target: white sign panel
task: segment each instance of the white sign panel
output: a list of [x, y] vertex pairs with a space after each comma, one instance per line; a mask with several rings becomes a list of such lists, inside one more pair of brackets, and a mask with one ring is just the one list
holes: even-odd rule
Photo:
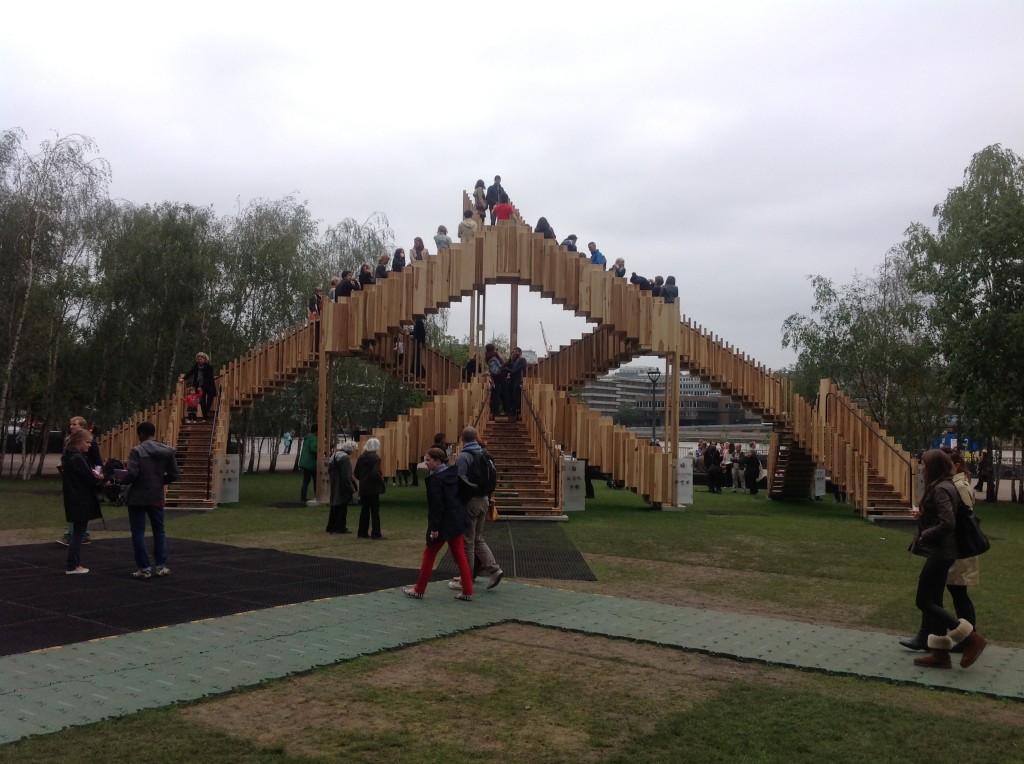
[[674, 466], [676, 490], [676, 506], [686, 506], [693, 503], [693, 456], [684, 456], [679, 458]]
[[562, 512], [585, 511], [585, 473], [587, 462], [583, 460], [564, 458], [561, 471], [562, 505]]
[[241, 456], [237, 454], [228, 454], [214, 459], [213, 466], [215, 492], [214, 497], [218, 503], [235, 503], [239, 501], [239, 492], [240, 462]]
[[822, 467], [815, 470], [814, 495], [816, 497], [821, 497], [826, 495], [826, 471]]

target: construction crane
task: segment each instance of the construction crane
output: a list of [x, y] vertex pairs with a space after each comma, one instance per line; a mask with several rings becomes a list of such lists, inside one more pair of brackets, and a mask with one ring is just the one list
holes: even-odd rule
[[545, 331], [544, 332], [543, 322], [540, 322], [541, 331], [546, 353], [550, 355], [553, 351], [551, 346], [548, 342]]

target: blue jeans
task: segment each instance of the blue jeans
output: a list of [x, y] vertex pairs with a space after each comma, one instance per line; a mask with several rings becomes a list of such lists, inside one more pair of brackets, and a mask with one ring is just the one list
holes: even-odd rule
[[88, 521], [70, 522], [71, 530], [69, 537], [68, 552], [66, 566], [66, 570], [73, 570], [80, 566], [80, 550], [83, 539], [87, 532]]
[[146, 520], [148, 516], [152, 530], [153, 540], [153, 550], [156, 567], [162, 567], [166, 564], [167, 556], [167, 549], [164, 519], [164, 508], [160, 506], [129, 506], [128, 510], [132, 540], [136, 564], [139, 569], [150, 569], [150, 563], [145, 544]]

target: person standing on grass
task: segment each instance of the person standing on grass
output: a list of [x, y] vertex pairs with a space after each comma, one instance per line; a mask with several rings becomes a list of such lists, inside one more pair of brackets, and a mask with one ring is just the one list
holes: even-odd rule
[[97, 492], [102, 484], [102, 472], [100, 467], [91, 468], [86, 458], [92, 441], [92, 434], [84, 428], [75, 431], [68, 437], [61, 463], [62, 492], [66, 520], [73, 526], [69, 540], [66, 567], [66, 575], [85, 574], [90, 570], [81, 565], [80, 551], [89, 520], [102, 518]]
[[430, 579], [436, 557], [446, 542], [461, 574], [461, 591], [455, 598], [459, 600], [471, 601], [473, 593], [473, 577], [464, 551], [463, 538], [469, 526], [469, 518], [465, 507], [459, 497], [459, 478], [456, 469], [450, 468], [446, 462], [447, 456], [442, 449], [431, 447], [424, 458], [429, 473], [426, 482], [428, 513], [428, 523], [426, 542], [417, 582], [414, 586], [403, 588], [403, 594], [416, 599], [422, 599]]
[[[120, 477], [127, 485], [127, 505], [135, 559], [137, 568], [132, 575], [135, 579], [147, 579], [154, 575], [162, 577], [170, 573], [170, 569], [167, 565], [167, 546], [164, 520], [165, 486], [180, 477], [174, 448], [155, 440], [156, 427], [146, 420], [137, 426], [138, 445], [130, 452], [127, 468]], [[147, 516], [152, 530], [155, 570], [151, 569], [145, 545], [145, 533]]]
[[957, 549], [955, 533], [956, 512], [960, 499], [959, 492], [952, 481], [953, 463], [948, 455], [937, 449], [924, 452], [922, 459], [925, 488], [919, 509], [914, 512], [918, 518], [918, 527], [909, 551], [925, 558], [918, 582], [915, 604], [921, 610], [928, 629], [927, 646], [930, 654], [913, 659], [916, 666], [942, 668], [951, 668], [950, 650], [962, 642], [964, 646], [960, 664], [965, 669], [977, 661], [988, 642], [966, 619], [956, 617], [943, 608], [943, 594], [949, 571], [957, 556]]
[[743, 467], [743, 474], [745, 483], [751, 495], [756, 495], [758, 491], [758, 484], [760, 476], [761, 464], [756, 448], [756, 444], [751, 442], [746, 456], [742, 463]]
[[298, 465], [303, 474], [300, 498], [300, 502], [309, 506], [314, 506], [318, 503], [316, 499], [316, 487], [314, 484], [314, 496], [313, 500], [308, 500], [308, 490], [310, 483], [315, 483], [317, 464], [318, 440], [317, 433], [317, 424], [313, 423], [300, 445], [300, 452], [298, 456]]
[[385, 491], [385, 487], [379, 450], [381, 446], [380, 439], [372, 437], [366, 441], [363, 452], [357, 460], [354, 471], [354, 475], [359, 484], [358, 488], [361, 505], [358, 533], [359, 538], [383, 539], [380, 520], [380, 497]]
[[330, 512], [326, 532], [330, 534], [347, 534], [351, 532], [347, 525], [347, 509], [349, 504], [356, 492], [357, 488], [353, 478], [353, 470], [350, 455], [356, 451], [358, 447], [354, 441], [344, 441], [338, 445], [333, 455], [328, 462], [327, 467], [330, 480]]

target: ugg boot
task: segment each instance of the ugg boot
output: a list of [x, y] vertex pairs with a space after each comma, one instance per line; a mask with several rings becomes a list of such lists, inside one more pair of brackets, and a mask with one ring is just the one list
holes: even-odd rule
[[914, 659], [914, 664], [923, 667], [929, 667], [946, 669], [950, 669], [952, 664], [948, 650], [938, 649], [932, 649], [928, 654]]
[[970, 634], [962, 643], [964, 649], [961, 657], [960, 666], [963, 668], [967, 668], [973, 664], [981, 655], [987, 644], [987, 640], [975, 629]]
[[974, 630], [973, 625], [964, 619], [959, 619], [958, 623], [956, 627], [948, 631], [948, 636], [952, 641], [954, 646], [965, 640]]

